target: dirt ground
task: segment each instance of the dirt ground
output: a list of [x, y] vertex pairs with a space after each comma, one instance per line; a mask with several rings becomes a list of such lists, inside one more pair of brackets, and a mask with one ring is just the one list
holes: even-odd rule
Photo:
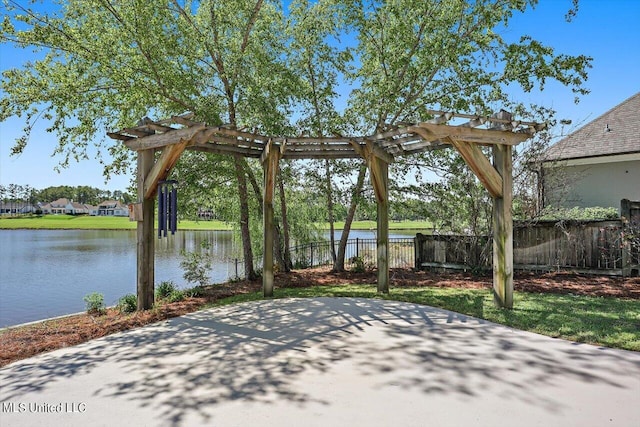
[[[248, 281], [209, 286], [205, 297], [189, 298], [180, 302], [162, 305], [150, 311], [125, 315], [121, 314], [115, 309], [108, 309], [106, 315], [96, 317], [84, 314], [46, 321], [19, 328], [11, 328], [0, 332], [0, 366], [45, 352], [81, 343], [89, 340], [195, 311], [207, 303], [230, 296], [261, 290], [261, 281]], [[629, 278], [590, 276], [567, 273], [517, 273], [514, 280], [514, 286], [517, 291], [554, 293], [640, 299], [640, 278]], [[437, 273], [404, 269], [395, 269], [390, 271], [391, 287], [418, 286], [465, 288], [492, 288], [492, 277], [458, 273]], [[370, 284], [376, 282], [376, 272], [352, 273], [332, 273], [328, 267], [305, 270], [299, 270], [286, 274], [277, 274], [275, 279], [276, 287], [307, 287], [321, 285], [356, 284]]]

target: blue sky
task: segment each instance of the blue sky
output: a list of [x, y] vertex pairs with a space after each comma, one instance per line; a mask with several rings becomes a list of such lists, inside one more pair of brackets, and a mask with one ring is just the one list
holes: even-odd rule
[[[573, 101], [573, 94], [561, 85], [549, 83], [543, 92], [527, 93], [513, 90], [512, 98], [526, 103], [533, 102], [553, 108], [558, 111], [558, 117], [572, 120], [571, 131], [576, 126], [594, 119], [636, 93], [640, 90], [640, 0], [580, 0], [578, 15], [568, 24], [563, 17], [571, 5], [571, 0], [541, 0], [536, 8], [515, 16], [504, 33], [504, 38], [516, 40], [524, 33], [553, 47], [559, 52], [573, 55], [584, 54], [594, 58], [587, 85], [591, 93], [583, 97], [577, 106]], [[56, 143], [55, 135], [44, 133], [44, 125], [34, 130], [29, 144], [21, 156], [10, 156], [10, 150], [14, 140], [21, 130], [22, 122], [16, 119], [10, 119], [0, 124], [0, 184], [5, 185], [12, 183], [31, 186], [39, 189], [54, 185], [84, 185], [113, 190], [125, 190], [130, 182], [131, 176], [115, 176], [106, 184], [102, 172], [102, 165], [95, 159], [74, 163], [59, 173], [54, 170], [60, 159], [52, 156]], [[20, 66], [32, 57], [30, 51], [24, 51], [5, 45], [0, 45], [0, 71]]]

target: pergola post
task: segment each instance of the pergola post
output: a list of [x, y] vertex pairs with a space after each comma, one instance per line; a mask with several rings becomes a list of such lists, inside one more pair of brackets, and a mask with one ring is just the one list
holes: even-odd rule
[[388, 200], [388, 162], [372, 153], [369, 157], [368, 164], [372, 183], [376, 197], [377, 205], [377, 268], [378, 272], [377, 289], [379, 293], [389, 293], [389, 242], [388, 219], [388, 211], [389, 207]]
[[274, 279], [273, 263], [274, 258], [273, 254], [274, 238], [274, 212], [273, 201], [280, 154], [279, 150], [274, 145], [272, 141], [269, 141], [261, 158], [263, 166], [264, 174], [263, 205], [263, 223], [264, 227], [263, 231], [264, 235], [263, 246], [263, 296], [268, 297], [273, 297]]
[[[279, 159], [331, 159], [362, 158], [366, 160], [377, 201], [377, 244], [378, 292], [389, 292], [388, 197], [388, 166], [396, 157], [454, 146], [494, 199], [494, 213], [493, 217], [494, 241], [493, 259], [495, 300], [500, 307], [513, 308], [513, 248], [512, 197], [512, 146], [525, 141], [547, 125], [516, 120], [505, 110], [491, 117], [427, 110], [434, 118], [426, 122], [391, 127], [371, 135], [360, 137], [305, 137], [270, 136], [238, 129], [232, 125], [212, 126], [191, 120], [195, 114], [190, 113], [155, 122], [145, 118], [136, 126], [107, 135], [122, 142], [129, 148], [138, 152], [138, 205], [133, 209], [138, 222], [138, 309], [148, 309], [153, 305], [154, 259], [153, 235], [154, 195], [159, 181], [164, 179], [185, 149], [227, 155], [260, 158], [264, 171], [263, 207], [264, 221], [263, 291], [266, 297], [273, 296], [274, 278], [273, 266], [274, 222], [273, 198]], [[480, 147], [493, 147], [494, 160], [493, 166]], [[446, 124], [453, 118], [468, 118], [468, 122], [454, 126]], [[162, 149], [162, 154], [154, 166], [154, 149]], [[477, 128], [487, 124], [487, 129]]]
[[137, 310], [143, 310], [152, 309], [154, 302], [154, 219], [155, 199], [153, 197], [145, 197], [145, 180], [154, 165], [154, 150], [152, 149], [138, 151], [137, 164], [137, 190], [138, 202], [142, 204], [142, 221], [137, 221]]
[[502, 197], [494, 197], [493, 218], [493, 278], [494, 300], [497, 306], [509, 309], [513, 308], [513, 233], [512, 208], [512, 146], [500, 144], [493, 146], [494, 167], [502, 179]]

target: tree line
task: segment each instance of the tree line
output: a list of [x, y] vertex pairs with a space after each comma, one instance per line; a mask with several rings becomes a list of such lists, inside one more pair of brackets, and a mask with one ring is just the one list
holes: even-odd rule
[[81, 204], [96, 205], [105, 200], [117, 200], [125, 204], [134, 202], [136, 200], [128, 193], [123, 191], [117, 190], [112, 191], [88, 186], [52, 186], [41, 189], [37, 189], [29, 185], [9, 184], [7, 185], [0, 185], [0, 200], [6, 203], [17, 203], [19, 202], [32, 204], [41, 203], [48, 203], [61, 198], [65, 198]]
[[[106, 164], [106, 174], [129, 172], [135, 165], [135, 156], [122, 143], [103, 141], [106, 132], [130, 127], [149, 114], [159, 119], [189, 111], [206, 124], [254, 130], [266, 135], [351, 136], [374, 134], [408, 123], [430, 120], [429, 109], [464, 112], [487, 116], [504, 107], [520, 119], [554, 123], [554, 112], [541, 106], [527, 105], [511, 98], [509, 89], [540, 90], [551, 80], [566, 86], [569, 97], [587, 93], [585, 83], [592, 59], [583, 55], [565, 55], [509, 26], [513, 16], [534, 9], [538, 0], [473, 1], [455, 0], [407, 0], [366, 2], [350, 0], [232, 0], [122, 2], [70, 0], [42, 11], [18, 0], [4, 3], [3, 41], [42, 52], [44, 57], [5, 72], [0, 87], [0, 121], [17, 115], [24, 120], [24, 132], [12, 148], [17, 155], [25, 148], [33, 123], [41, 117], [50, 121], [49, 130], [57, 135], [62, 164], [87, 157], [87, 141], [96, 140], [100, 150], [107, 146], [113, 161]], [[277, 184], [275, 252], [283, 270], [290, 267], [287, 251], [291, 241], [303, 241], [317, 234], [313, 224], [329, 221], [335, 271], [344, 269], [344, 255], [350, 226], [358, 215], [371, 217], [372, 197], [364, 160], [319, 160], [315, 161], [281, 161]], [[257, 160], [189, 151], [182, 156], [171, 176], [180, 182], [182, 212], [194, 212], [205, 206], [236, 226], [243, 253], [246, 278], [255, 278], [254, 259], [262, 252], [262, 168]], [[490, 228], [490, 197], [454, 150], [445, 150], [399, 159], [390, 166], [390, 188], [395, 205], [421, 211], [440, 229], [478, 232]], [[534, 171], [527, 167], [549, 140], [543, 132], [514, 152], [518, 195], [513, 208], [525, 215], [535, 209]], [[568, 17], [574, 16], [578, 1], [568, 1]], [[341, 233], [333, 228], [338, 218], [346, 222]], [[436, 181], [427, 179], [427, 169], [439, 175]]]

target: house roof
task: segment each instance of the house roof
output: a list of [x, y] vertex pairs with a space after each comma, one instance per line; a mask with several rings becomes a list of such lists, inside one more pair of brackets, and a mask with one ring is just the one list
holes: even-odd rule
[[69, 199], [65, 198], [62, 198], [58, 199], [49, 203], [50, 206], [54, 208], [61, 208], [66, 207], [69, 203]]
[[73, 209], [87, 209], [87, 206], [83, 204], [75, 202], [70, 202]]
[[107, 209], [112, 208], [124, 208], [124, 206], [119, 201], [113, 200], [105, 200], [98, 205], [99, 208]]
[[544, 156], [544, 161], [561, 160], [616, 155], [632, 153], [640, 153], [640, 92], [639, 92], [561, 140], [549, 148]]

